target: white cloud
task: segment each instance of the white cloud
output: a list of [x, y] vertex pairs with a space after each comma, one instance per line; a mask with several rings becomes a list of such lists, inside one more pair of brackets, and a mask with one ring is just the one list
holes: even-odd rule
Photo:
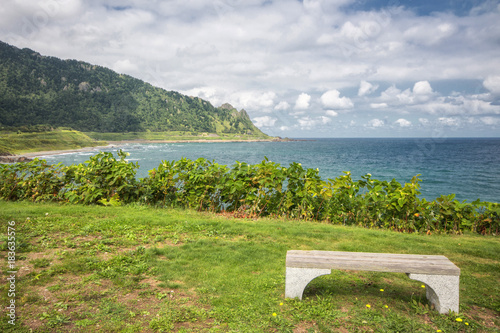
[[496, 95], [500, 95], [500, 76], [490, 76], [483, 82], [483, 86]]
[[304, 117], [297, 120], [301, 128], [304, 129], [310, 129], [316, 125], [317, 123], [317, 121], [309, 117]]
[[402, 118], [397, 120], [396, 119], [395, 124], [397, 124], [401, 127], [409, 127], [413, 124], [411, 122], [405, 119]]
[[460, 126], [460, 122], [461, 123], [459, 119], [455, 117], [442, 117], [438, 118], [438, 121], [441, 125], [446, 126], [452, 127], [456, 127]]
[[376, 119], [377, 118], [370, 120], [367, 125], [367, 127], [376, 128], [383, 127], [385, 124], [384, 120]]
[[370, 103], [370, 107], [374, 109], [378, 109], [387, 108], [388, 106], [388, 104], [386, 103]]
[[298, 97], [295, 103], [295, 109], [308, 109], [311, 98], [311, 96], [305, 93], [301, 93]]
[[267, 116], [263, 116], [261, 117], [257, 117], [253, 119], [254, 124], [258, 127], [272, 127], [276, 123], [277, 119], [273, 117]]
[[372, 103], [371, 106], [373, 108], [380, 108], [390, 106], [405, 106], [418, 105], [426, 103], [430, 101], [435, 95], [435, 94], [429, 82], [427, 81], [418, 81], [413, 86], [412, 90], [408, 89], [403, 91], [399, 89], [394, 85], [391, 86], [382, 92], [378, 100], [383, 103]]
[[324, 113], [327, 115], [332, 117], [336, 117], [338, 116], [338, 112], [337, 112], [333, 110], [328, 110]]
[[320, 119], [323, 124], [326, 124], [331, 123], [332, 120], [329, 117], [321, 116]]
[[454, 96], [441, 96], [431, 100], [424, 104], [418, 106], [419, 110], [432, 114], [451, 115], [473, 115], [496, 114], [500, 114], [500, 105], [492, 105], [489, 101], [482, 99], [488, 96], [476, 95], [467, 96], [459, 95]]
[[136, 71], [138, 70], [138, 66], [137, 65], [132, 63], [130, 60], [126, 59], [122, 60], [118, 60], [112, 67], [112, 69], [119, 73], [124, 73], [132, 71]]
[[331, 118], [324, 116], [315, 117], [315, 118], [310, 116], [306, 116], [297, 119], [297, 122], [300, 128], [304, 130], [309, 130], [314, 128], [318, 126], [324, 126], [328, 124], [333, 123], [332, 122]]
[[267, 108], [271, 108], [274, 104], [274, 99], [276, 98], [276, 94], [272, 91], [268, 92], [244, 91], [231, 94], [228, 98], [230, 103], [235, 105], [240, 108], [258, 109]]
[[495, 126], [500, 124], [500, 120], [499, 118], [489, 117], [481, 117], [480, 119], [484, 124], [488, 125]]
[[322, 103], [324, 107], [339, 109], [348, 109], [353, 107], [354, 105], [350, 98], [346, 97], [340, 97], [340, 93], [339, 91], [334, 89], [326, 92], [321, 96], [321, 103]]
[[432, 94], [433, 92], [432, 88], [429, 82], [427, 81], [420, 81], [415, 83], [413, 89], [413, 93], [417, 95], [425, 95]]
[[181, 92], [184, 94], [201, 98], [210, 102], [213, 106], [217, 107], [229, 101], [228, 99], [219, 92], [217, 90], [215, 87], [199, 87], [188, 90]]
[[381, 93], [380, 100], [384, 102], [389, 105], [389, 104], [396, 105], [409, 104], [413, 103], [412, 94], [409, 89], [402, 91], [399, 89], [394, 85], [393, 85]]
[[274, 108], [276, 110], [288, 110], [290, 108], [290, 104], [285, 101], [282, 101], [278, 103]]
[[295, 117], [293, 118], [298, 118], [300, 116], [304, 115], [306, 112], [303, 110], [298, 110], [290, 112], [289, 111], [289, 115]]
[[447, 22], [446, 18], [436, 17], [429, 17], [422, 19], [416, 24], [405, 31], [404, 34], [408, 41], [414, 43], [426, 46], [431, 46], [442, 42], [453, 35], [459, 29], [451, 22]]
[[376, 91], [377, 90], [379, 86], [378, 85], [374, 85], [366, 81], [361, 81], [360, 86], [358, 92], [358, 96], [364, 96], [372, 93]]

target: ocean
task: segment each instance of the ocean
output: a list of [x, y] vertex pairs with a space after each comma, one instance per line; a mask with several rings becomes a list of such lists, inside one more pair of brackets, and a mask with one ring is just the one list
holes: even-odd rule
[[[364, 139], [309, 139], [287, 142], [167, 143], [125, 144], [101, 150], [114, 151], [121, 149], [130, 153], [128, 161], [139, 162], [138, 178], [146, 177], [149, 170], [157, 167], [162, 160], [178, 160], [183, 157], [194, 159], [204, 157], [217, 163], [231, 166], [237, 161], [253, 164], [260, 163], [265, 157], [286, 167], [292, 162], [297, 162], [308, 168], [318, 168], [323, 179], [335, 178], [343, 174], [343, 171], [350, 171], [354, 180], [360, 179], [360, 175], [372, 174], [372, 178], [389, 181], [394, 178], [403, 184], [410, 181], [413, 176], [420, 174], [422, 198], [433, 200], [442, 195], [455, 194], [457, 200], [471, 202], [479, 198], [483, 201], [500, 202], [500, 138], [418, 138], [414, 139], [388, 138]], [[98, 150], [91, 152], [80, 152], [40, 157], [51, 163], [75, 164], [84, 162]]]

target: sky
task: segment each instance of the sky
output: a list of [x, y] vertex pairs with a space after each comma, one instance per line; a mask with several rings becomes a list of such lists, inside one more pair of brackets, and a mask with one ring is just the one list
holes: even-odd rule
[[159, 87], [206, 99], [216, 107], [228, 102], [238, 109], [245, 109], [255, 124], [268, 135], [294, 138], [323, 137], [500, 137], [500, 0], [263, 0], [2, 0], [0, 11], [0, 40], [21, 48], [27, 47], [48, 56], [85, 61], [136, 77]]

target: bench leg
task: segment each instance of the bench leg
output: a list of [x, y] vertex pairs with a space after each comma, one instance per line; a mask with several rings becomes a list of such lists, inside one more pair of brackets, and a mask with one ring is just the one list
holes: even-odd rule
[[450, 310], [457, 313], [459, 312], [459, 276], [445, 275], [410, 274], [408, 274], [409, 278], [415, 280], [423, 282], [426, 286], [426, 298], [434, 305], [436, 310], [441, 314], [448, 313]]
[[285, 298], [297, 298], [302, 299], [303, 292], [308, 283], [318, 276], [327, 275], [331, 273], [331, 269], [300, 268], [286, 267], [286, 277], [285, 294]]

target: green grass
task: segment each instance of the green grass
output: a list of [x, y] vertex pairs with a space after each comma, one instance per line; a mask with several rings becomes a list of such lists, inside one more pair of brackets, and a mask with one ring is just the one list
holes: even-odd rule
[[85, 147], [92, 147], [106, 144], [105, 142], [97, 141], [78, 131], [58, 129], [53, 131], [47, 132], [25, 133], [0, 132], [0, 152], [7, 152], [15, 154], [40, 151], [61, 150], [77, 149]]
[[119, 133], [108, 133], [86, 132], [84, 133], [95, 140], [113, 141], [136, 140], [149, 140], [153, 141], [155, 140], [159, 141], [163, 140], [167, 141], [170, 140], [174, 141], [203, 140], [218, 140], [222, 141], [237, 140], [269, 140], [273, 138], [264, 134], [260, 135], [230, 134], [222, 133], [217, 134], [205, 133], [174, 131], [168, 132], [141, 132]]
[[[6, 281], [7, 252], [6, 246], [8, 221], [15, 221], [17, 248], [16, 309], [18, 317], [15, 329], [8, 324], [4, 305], [0, 311], [0, 332], [78, 332], [85, 331], [110, 332], [417, 332], [500, 332], [500, 240], [495, 236], [402, 234], [383, 230], [372, 230], [293, 220], [239, 219], [188, 210], [159, 209], [140, 206], [109, 207], [26, 203], [0, 201], [2, 281]], [[460, 314], [441, 315], [429, 308], [421, 283], [408, 279], [404, 274], [346, 271], [335, 271], [312, 281], [306, 289], [304, 301], [284, 299], [286, 250], [304, 249], [425, 254], [443, 254], [461, 268], [460, 289]], [[0, 283], [0, 304], [7, 304], [7, 282]]]
[[13, 154], [18, 154], [41, 151], [63, 150], [67, 150], [106, 145], [108, 141], [139, 140], [163, 141], [216, 140], [224, 141], [239, 140], [269, 140], [273, 138], [266, 135], [221, 134], [212, 137], [209, 133], [175, 132], [145, 132], [113, 133], [81, 132], [72, 130], [58, 129], [50, 132], [20, 133], [10, 132], [6, 131], [0, 132], [0, 154], [10, 153]]

